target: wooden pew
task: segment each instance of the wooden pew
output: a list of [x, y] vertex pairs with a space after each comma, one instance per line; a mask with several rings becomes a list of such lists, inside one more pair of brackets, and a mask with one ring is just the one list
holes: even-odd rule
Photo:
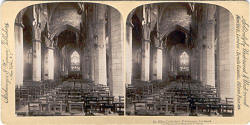
[[[228, 113], [232, 115], [234, 114], [234, 107], [233, 103], [234, 105], [233, 98], [226, 98], [226, 102], [221, 104], [221, 113]], [[229, 111], [231, 112], [228, 112]]]
[[98, 111], [96, 110], [101, 108], [97, 106], [99, 106], [98, 103], [98, 95], [94, 95], [90, 94], [91, 95], [88, 95], [84, 97], [85, 107], [85, 112], [91, 115], [92, 113]]
[[134, 101], [133, 103], [134, 107], [134, 111], [135, 115], [145, 115], [146, 113], [147, 108], [146, 107], [146, 103], [148, 102], [142, 101]]
[[75, 108], [80, 109], [80, 112], [83, 113], [84, 113], [84, 100], [82, 96], [82, 92], [81, 89], [77, 89], [74, 87], [73, 89], [69, 89], [65, 92], [67, 92], [66, 95], [67, 99], [66, 102], [68, 107], [69, 113], [75, 113], [77, 112], [72, 112], [72, 109]]
[[119, 96], [119, 98], [118, 102], [114, 102], [115, 112], [118, 112], [119, 115], [123, 115], [124, 113], [124, 96]]
[[189, 106], [188, 97], [186, 96], [173, 96], [174, 111], [175, 113], [179, 113], [180, 110], [179, 109], [183, 110], [181, 111], [186, 110], [185, 112], [187, 112], [185, 113], [189, 112]]
[[[67, 102], [67, 96], [65, 95], [61, 95], [57, 94], [55, 97], [53, 102], [50, 103], [51, 107], [55, 113], [57, 115], [58, 114], [60, 115], [64, 112], [62, 111], [66, 112], [67, 104], [68, 100]], [[63, 110], [64, 109], [66, 110]]]
[[99, 107], [101, 112], [103, 112], [103, 110], [105, 114], [107, 114], [112, 110], [115, 108], [113, 103], [114, 99], [114, 96], [108, 96], [110, 95], [106, 96], [99, 96], [98, 99], [98, 105], [99, 103], [98, 107]]

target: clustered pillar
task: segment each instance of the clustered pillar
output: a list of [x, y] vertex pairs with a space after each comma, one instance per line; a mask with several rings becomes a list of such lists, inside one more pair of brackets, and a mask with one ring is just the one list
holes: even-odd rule
[[163, 63], [162, 57], [163, 59], [161, 42], [157, 37], [155, 40], [154, 50], [153, 59], [153, 80], [162, 80], [162, 61]]
[[32, 77], [33, 81], [41, 81], [41, 37], [40, 39], [41, 32], [39, 27], [35, 26], [33, 30], [33, 43], [32, 41], [33, 45], [33, 75]]
[[22, 11], [17, 15], [16, 19], [14, 29], [15, 27], [15, 35], [16, 47], [15, 45], [16, 51], [16, 64], [18, 64], [18, 66], [16, 66], [16, 83], [18, 84], [16, 84], [19, 88], [22, 84], [23, 86], [23, 73], [24, 69], [23, 58], [23, 31], [24, 25], [22, 23], [22, 16], [23, 12]]
[[95, 15], [97, 19], [96, 20], [96, 26], [95, 28], [96, 34], [94, 37], [96, 52], [95, 69], [95, 74], [94, 78], [95, 83], [100, 84], [107, 85], [106, 65], [106, 50], [105, 33], [105, 13], [106, 7], [103, 5], [99, 5], [97, 6], [96, 7], [96, 11]]
[[216, 6], [212, 5], [208, 6], [207, 9], [208, 13], [207, 18], [206, 33], [206, 40], [205, 40], [207, 45], [206, 49], [207, 59], [206, 63], [207, 69], [207, 80], [206, 82], [207, 84], [212, 86], [215, 87], [215, 50], [214, 46], [215, 40], [215, 16]]
[[215, 87], [215, 51], [214, 47], [215, 37], [215, 16], [216, 6], [212, 5], [206, 7], [206, 11], [205, 11], [207, 15], [205, 19], [204, 20], [205, 27], [204, 34], [205, 37], [203, 43], [202, 58], [202, 80], [203, 84], [213, 86]]
[[48, 68], [49, 66], [48, 73], [48, 78], [49, 80], [53, 80], [54, 78], [54, 48], [50, 48], [49, 46], [48, 51]]
[[218, 12], [217, 17], [218, 22], [216, 26], [217, 26], [218, 30], [217, 38], [217, 49], [218, 49], [216, 53], [217, 54], [216, 63], [216, 72], [217, 76], [216, 83], [219, 94], [219, 95], [223, 101], [226, 98], [234, 98], [234, 90], [235, 80], [234, 73], [235, 75], [234, 59], [235, 53], [234, 49], [235, 43], [234, 28], [234, 19], [232, 15], [224, 8], [217, 8]]
[[127, 59], [126, 64], [126, 84], [131, 84], [132, 74], [132, 31], [133, 25], [131, 21], [131, 18], [128, 22], [127, 20], [126, 27], [127, 31], [126, 34], [127, 32], [126, 37], [127, 38], [126, 45], [126, 61]]
[[150, 39], [150, 29], [149, 24], [150, 26], [149, 18], [151, 17], [147, 14], [149, 11], [149, 6], [144, 5], [143, 8], [143, 12], [142, 29], [143, 36], [142, 39], [142, 59], [141, 76], [141, 80], [144, 81], [149, 81], [150, 75], [150, 45], [151, 40]]
[[44, 66], [44, 79], [47, 80], [54, 80], [54, 59], [55, 61], [54, 54], [54, 49], [52, 45], [53, 41], [48, 38], [45, 38], [46, 48], [45, 46], [45, 51]]

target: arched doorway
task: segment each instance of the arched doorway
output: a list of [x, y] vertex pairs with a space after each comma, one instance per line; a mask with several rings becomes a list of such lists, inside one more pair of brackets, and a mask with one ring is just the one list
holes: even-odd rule
[[73, 31], [69, 29], [62, 31], [58, 36], [58, 40], [57, 47], [59, 48], [59, 52], [61, 55], [61, 71], [63, 71], [59, 74], [62, 74], [60, 75], [67, 79], [68, 78], [74, 78], [81, 79], [81, 69], [82, 71], [81, 62], [81, 51], [82, 53], [79, 43], [78, 32]]
[[190, 49], [188, 44], [189, 38], [188, 31], [187, 33], [186, 29], [181, 29], [177, 28], [177, 29], [169, 33], [166, 38], [166, 52], [164, 56], [165, 62], [166, 71], [165, 72], [169, 75], [167, 75], [170, 80], [174, 80], [182, 78], [189, 78], [190, 74]]

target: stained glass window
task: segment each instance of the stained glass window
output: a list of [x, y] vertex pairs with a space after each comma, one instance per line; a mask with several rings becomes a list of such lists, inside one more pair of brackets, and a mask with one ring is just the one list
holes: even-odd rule
[[180, 56], [180, 70], [183, 71], [189, 71], [189, 55], [184, 51]]
[[74, 51], [71, 55], [71, 70], [74, 71], [80, 71], [80, 56], [78, 52]]

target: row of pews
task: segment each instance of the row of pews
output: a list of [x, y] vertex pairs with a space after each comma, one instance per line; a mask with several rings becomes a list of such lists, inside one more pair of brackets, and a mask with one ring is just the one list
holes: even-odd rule
[[157, 82], [134, 82], [134, 84], [126, 86], [126, 114], [129, 115], [195, 115], [193, 116], [202, 115], [213, 115], [232, 116], [234, 112], [233, 99], [231, 98], [227, 98], [223, 100], [217, 95], [216, 88], [209, 86], [203, 86], [199, 81], [194, 81], [188, 80], [190, 81], [177, 81], [169, 83]]
[[[104, 85], [85, 82], [78, 80], [69, 80], [49, 89], [43, 92], [40, 92], [39, 87], [35, 90], [31, 89], [25, 92], [23, 91], [23, 87], [16, 88], [16, 104], [20, 106], [21, 105], [28, 108], [23, 112], [17, 112], [18, 115], [38, 116], [65, 115], [124, 115], [124, 96], [119, 96], [119, 98], [114, 98], [116, 97], [110, 95], [110, 91], [108, 87]], [[32, 92], [36, 91], [36, 93]]]
[[27, 105], [30, 100], [34, 100], [38, 98], [38, 96], [43, 95], [48, 92], [55, 88], [57, 86], [61, 83], [63, 82], [59, 80], [55, 80], [51, 81], [52, 80], [46, 80], [42, 82], [27, 81], [23, 83], [23, 86], [16, 86], [15, 91], [15, 97], [16, 109], [18, 109], [20, 105]]

